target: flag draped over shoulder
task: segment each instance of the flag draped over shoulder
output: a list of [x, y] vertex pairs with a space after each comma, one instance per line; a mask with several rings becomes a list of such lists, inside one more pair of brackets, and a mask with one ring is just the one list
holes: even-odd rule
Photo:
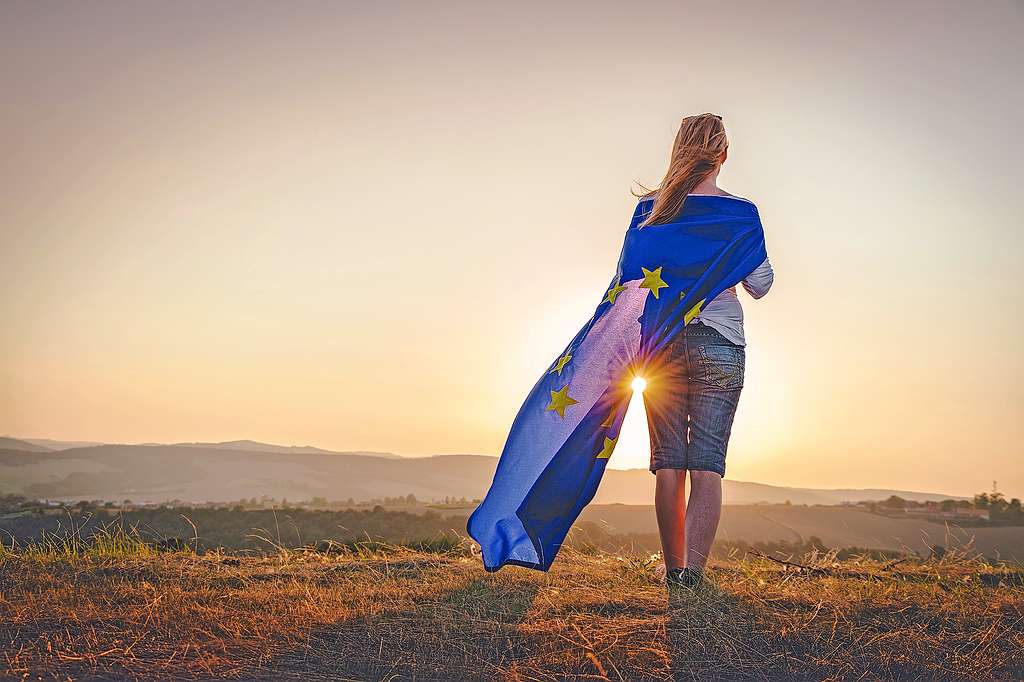
[[594, 495], [617, 441], [631, 394], [631, 380], [707, 302], [748, 275], [766, 258], [764, 235], [755, 204], [735, 197], [692, 195], [686, 198], [682, 212], [671, 222], [638, 228], [654, 206], [652, 198], [639, 201], [626, 234], [616, 273], [595, 312], [532, 389], [514, 421], [488, 494], [468, 520], [468, 533], [481, 545], [484, 567], [492, 572], [509, 563], [547, 571], [575, 519]]

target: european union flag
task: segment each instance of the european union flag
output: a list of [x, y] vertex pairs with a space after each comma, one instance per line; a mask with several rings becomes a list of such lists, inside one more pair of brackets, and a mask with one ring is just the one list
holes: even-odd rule
[[481, 545], [484, 567], [492, 572], [509, 563], [547, 571], [575, 519], [594, 495], [617, 440], [631, 395], [630, 383], [684, 325], [689, 323], [704, 304], [751, 273], [766, 257], [764, 234], [755, 205], [747, 200], [726, 196], [690, 195], [674, 221], [638, 228], [653, 208], [653, 198], [639, 201], [626, 234], [616, 274], [595, 312], [532, 389], [512, 425], [489, 492], [468, 520], [468, 533]]

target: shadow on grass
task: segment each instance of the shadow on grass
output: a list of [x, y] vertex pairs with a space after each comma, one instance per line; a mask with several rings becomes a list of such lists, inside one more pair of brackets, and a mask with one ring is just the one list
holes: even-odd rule
[[808, 579], [805, 592], [734, 595], [709, 584], [692, 591], [673, 592], [669, 597], [667, 635], [673, 679], [773, 680], [858, 679], [1019, 679], [1024, 669], [1024, 655], [1020, 654], [1024, 636], [1014, 630], [1024, 617], [1011, 607], [1002, 619], [990, 613], [969, 613], [966, 608], [950, 609], [945, 603], [875, 594], [865, 600], [858, 592], [864, 586], [823, 585]]
[[671, 590], [668, 601], [667, 642], [674, 679], [784, 679], [787, 668], [776, 660], [783, 652], [773, 651], [753, 608], [742, 600], [708, 583], [696, 589]]
[[254, 672], [260, 679], [360, 679], [406, 679], [427, 680], [500, 679], [511, 664], [527, 656], [527, 644], [517, 628], [527, 615], [538, 589], [538, 584], [493, 576], [485, 576], [471, 580], [459, 587], [417, 600], [413, 608], [383, 610], [374, 615], [352, 618], [312, 633], [305, 646], [279, 657], [268, 666]]
[[753, 596], [735, 596], [710, 584], [696, 590], [670, 595], [667, 632], [674, 679], [759, 680], [812, 680], [865, 676], [884, 679], [922, 678], [935, 679], [947, 678], [940, 667], [923, 665], [924, 661], [936, 658], [937, 652], [911, 651], [920, 648], [926, 638], [907, 636], [887, 640], [878, 633], [895, 633], [899, 627], [898, 621], [927, 622], [920, 613], [904, 604], [868, 609], [836, 610], [835, 604], [815, 603], [801, 598], [772, 598], [769, 604]]

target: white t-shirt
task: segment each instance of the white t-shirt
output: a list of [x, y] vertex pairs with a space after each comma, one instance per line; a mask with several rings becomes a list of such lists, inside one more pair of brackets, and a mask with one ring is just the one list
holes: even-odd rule
[[[745, 346], [745, 340], [743, 322], [743, 313], [735, 286], [725, 290], [703, 308], [693, 321], [699, 320], [718, 331], [730, 341], [741, 346]], [[755, 299], [763, 297], [770, 289], [774, 280], [774, 271], [767, 257], [742, 283], [745, 290]], [[729, 194], [708, 194], [692, 193], [686, 196], [722, 196], [752, 203], [747, 199]]]
[[[708, 303], [694, 319], [698, 320], [718, 331], [730, 341], [741, 346], [745, 345], [742, 309], [735, 286], [725, 290]], [[764, 296], [772, 286], [774, 278], [773, 269], [767, 257], [742, 283], [744, 288], [753, 298], [758, 299]]]

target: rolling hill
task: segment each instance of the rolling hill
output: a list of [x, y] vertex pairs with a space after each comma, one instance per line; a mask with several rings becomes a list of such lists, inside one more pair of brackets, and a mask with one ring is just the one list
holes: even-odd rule
[[[296, 501], [321, 496], [331, 500], [358, 500], [413, 494], [422, 501], [450, 497], [480, 498], [487, 491], [498, 459], [481, 455], [444, 455], [410, 459], [379, 453], [339, 453], [238, 441], [219, 444], [136, 445], [103, 445], [48, 451], [0, 448], [0, 493], [16, 493], [31, 497], [65, 500], [90, 499], [160, 502], [176, 499], [188, 502], [229, 501], [265, 496]], [[885, 498], [894, 493], [911, 500], [937, 500], [952, 497], [944, 494], [893, 490], [834, 490], [781, 487], [726, 479], [725, 500], [729, 504], [782, 503], [826, 505]], [[646, 470], [608, 470], [596, 496], [594, 503], [650, 504], [653, 493], [653, 476]]]
[[208, 442], [178, 443], [173, 446], [178, 447], [203, 448], [244, 451], [249, 452], [268, 452], [302, 454], [337, 454], [360, 455], [390, 458], [399, 458], [399, 456], [392, 453], [369, 451], [347, 452], [340, 452], [323, 449], [311, 446], [285, 446], [265, 443], [249, 440], [230, 441], [214, 443]]
[[51, 450], [55, 451], [81, 447], [90, 447], [104, 444], [104, 443], [92, 441], [65, 441], [42, 438], [22, 438], [18, 440], [39, 446], [47, 450]]
[[52, 452], [51, 447], [32, 442], [31, 440], [24, 440], [7, 436], [0, 436], [0, 450], [16, 450], [25, 453], [47, 453]]
[[26, 452], [48, 452], [53, 449], [25, 440], [17, 439], [9, 437], [0, 437], [0, 449], [9, 450], [16, 450]]

